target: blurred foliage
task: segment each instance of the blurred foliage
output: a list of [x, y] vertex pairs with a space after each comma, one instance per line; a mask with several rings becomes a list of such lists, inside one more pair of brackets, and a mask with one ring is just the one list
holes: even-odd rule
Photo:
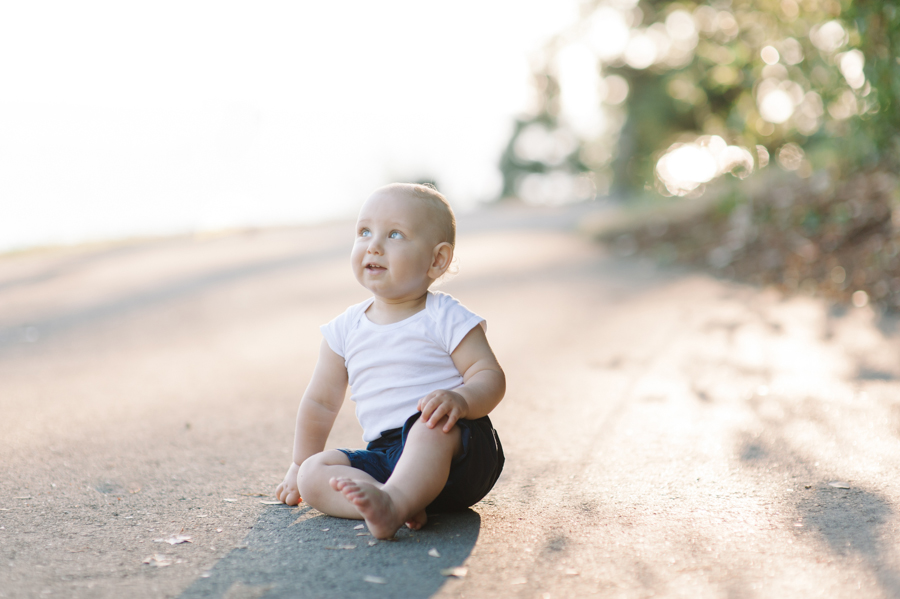
[[[772, 162], [805, 178], [817, 170], [828, 169], [837, 177], [877, 163], [896, 167], [900, 159], [900, 1], [777, 0], [728, 0], [701, 4], [666, 0], [606, 0], [586, 5], [581, 21], [548, 42], [544, 53], [535, 60], [535, 90], [538, 97], [533, 113], [519, 121], [501, 161], [505, 195], [532, 196], [537, 201], [579, 200], [575, 185], [549, 185], [543, 194], [529, 194], [522, 185], [563, 173], [574, 180], [587, 175], [601, 195], [611, 188], [619, 198], [655, 189], [666, 195], [700, 192], [708, 181], [729, 172], [743, 178]], [[617, 76], [627, 83], [627, 101], [599, 101], [594, 108], [604, 119], [602, 131], [586, 130], [566, 106], [567, 89], [593, 78], [601, 89]], [[667, 184], [659, 160], [667, 153], [688, 143], [711, 154], [718, 167], [683, 174], [688, 184]], [[573, 46], [595, 50], [594, 70], [566, 78], [566, 55]], [[574, 138], [564, 157], [551, 147], [553, 136]], [[547, 132], [543, 149], [539, 140], [521, 143], [537, 126]], [[621, 33], [609, 24], [621, 22], [629, 29], [617, 48], [611, 40]], [[683, 160], [700, 153], [682, 153]], [[546, 197], [556, 192], [570, 197]]]
[[[701, 265], [726, 276], [849, 302], [900, 309], [900, 44], [900, 0], [719, 0], [701, 3], [667, 0], [603, 0], [586, 4], [580, 21], [548, 42], [534, 63], [536, 102], [532, 114], [519, 120], [501, 162], [505, 195], [540, 203], [559, 203], [586, 198], [585, 189], [653, 205], [654, 210], [636, 212], [628, 229], [605, 233], [617, 252]], [[689, 196], [679, 201], [663, 196]]]
[[900, 167], [900, 1], [868, 1], [864, 0], [851, 3], [846, 14], [847, 19], [855, 25], [859, 41], [859, 48], [866, 59], [865, 76], [874, 88], [870, 108], [862, 117], [862, 133], [871, 141], [873, 153], [864, 157], [875, 160], [885, 157], [888, 161], [887, 166], [895, 169]]

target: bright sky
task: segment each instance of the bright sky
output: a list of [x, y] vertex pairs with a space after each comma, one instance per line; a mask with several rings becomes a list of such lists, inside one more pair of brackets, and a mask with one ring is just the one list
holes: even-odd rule
[[515, 118], [530, 106], [529, 59], [548, 36], [576, 20], [577, 0], [534, 0], [526, 5], [512, 0], [459, 0], [449, 3], [396, 0], [334, 2], [231, 2], [227, 1], [51, 2], [3, 2], [0, 14], [0, 249], [139, 234], [177, 232], [242, 225], [308, 222], [351, 214], [374, 187], [389, 181], [432, 177], [460, 210], [496, 195], [501, 187], [497, 164]]

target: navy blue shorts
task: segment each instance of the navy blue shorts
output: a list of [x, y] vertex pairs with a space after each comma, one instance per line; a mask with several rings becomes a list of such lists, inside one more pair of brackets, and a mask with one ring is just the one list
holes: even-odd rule
[[[459, 419], [456, 424], [461, 433], [462, 453], [453, 459], [447, 482], [438, 497], [426, 508], [427, 512], [442, 512], [462, 510], [480, 501], [491, 489], [501, 473], [505, 459], [501, 444], [489, 418], [487, 416], [474, 420]], [[365, 450], [355, 450], [339, 449], [349, 457], [351, 466], [367, 473], [381, 483], [385, 483], [393, 471], [405, 445], [409, 430], [422, 413], [418, 412], [408, 419], [403, 427], [384, 431], [379, 438], [369, 443]]]

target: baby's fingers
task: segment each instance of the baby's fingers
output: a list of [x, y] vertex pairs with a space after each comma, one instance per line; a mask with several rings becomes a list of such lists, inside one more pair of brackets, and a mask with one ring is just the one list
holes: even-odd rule
[[443, 432], [449, 433], [458, 420], [459, 416], [456, 410], [451, 410], [447, 415], [447, 421], [443, 428]]
[[436, 406], [427, 423], [430, 429], [438, 424], [445, 416], [449, 417], [452, 412], [452, 407], [445, 403], [441, 403]]
[[421, 414], [421, 419], [431, 427], [430, 423], [434, 415], [440, 407], [440, 403], [426, 397], [420, 403], [422, 404], [420, 408]]

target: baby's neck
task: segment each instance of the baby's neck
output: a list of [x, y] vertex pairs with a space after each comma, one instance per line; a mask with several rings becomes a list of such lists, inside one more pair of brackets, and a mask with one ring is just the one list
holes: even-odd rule
[[398, 301], [389, 301], [376, 297], [374, 302], [369, 307], [366, 311], [366, 316], [370, 322], [381, 325], [392, 324], [404, 320], [425, 309], [427, 300], [427, 292], [419, 298], [410, 300]]

